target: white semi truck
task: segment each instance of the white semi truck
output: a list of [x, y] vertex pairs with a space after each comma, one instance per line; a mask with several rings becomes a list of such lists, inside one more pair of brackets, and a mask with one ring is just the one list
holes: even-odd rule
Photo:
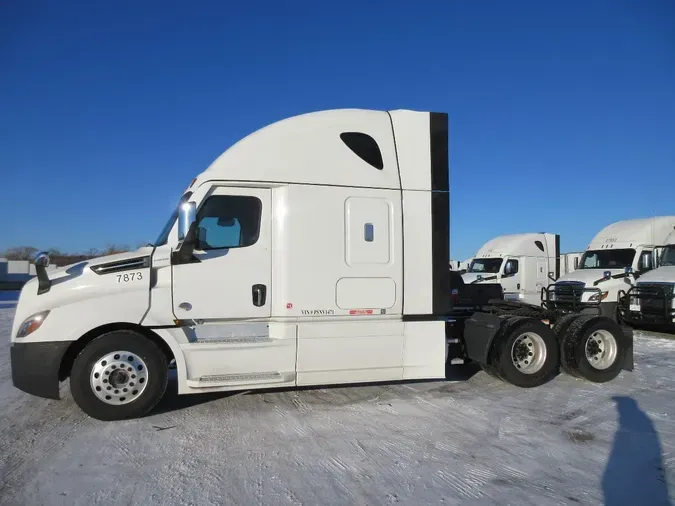
[[662, 248], [658, 248], [658, 260], [656, 268], [638, 277], [633, 286], [619, 293], [619, 307], [622, 320], [630, 325], [654, 327], [671, 332], [675, 330], [675, 230], [668, 235]]
[[466, 271], [469, 265], [470, 265], [471, 259], [463, 261], [459, 261], [450, 259], [450, 269], [459, 273], [462, 274]]
[[576, 268], [581, 254], [560, 254], [560, 235], [551, 233], [523, 233], [498, 236], [485, 243], [474, 256], [467, 270], [463, 275], [464, 282], [473, 284], [498, 283], [503, 287], [505, 299], [525, 302], [531, 304], [540, 304], [542, 290], [562, 275], [570, 272]]
[[637, 279], [641, 279], [654, 268], [657, 250], [675, 228], [675, 215], [619, 221], [609, 225], [601, 230], [592, 240], [584, 252], [577, 270], [570, 274], [563, 276], [553, 284], [548, 286], [542, 294], [543, 306], [553, 310], [567, 312], [581, 312], [585, 314], [599, 314], [618, 320], [619, 312], [617, 307], [619, 295], [634, 286]]
[[[502, 292], [463, 284], [460, 275], [449, 270], [448, 117], [444, 113], [347, 109], [308, 113], [270, 124], [235, 143], [191, 182], [154, 244], [135, 251], [84, 261], [47, 274], [48, 257], [41, 253], [35, 260], [38, 275], [21, 289], [11, 336], [12, 383], [26, 393], [59, 400], [60, 382], [69, 378], [73, 399], [84, 412], [103, 421], [142, 416], [154, 407], [167, 389], [169, 364], [175, 361], [178, 394], [382, 381], [444, 378], [447, 361], [473, 361], [502, 379], [523, 388], [544, 384], [562, 369], [593, 381], [608, 381], [633, 367], [631, 330], [603, 317], [541, 315], [531, 307], [497, 300]], [[591, 355], [585, 351], [598, 341]]]

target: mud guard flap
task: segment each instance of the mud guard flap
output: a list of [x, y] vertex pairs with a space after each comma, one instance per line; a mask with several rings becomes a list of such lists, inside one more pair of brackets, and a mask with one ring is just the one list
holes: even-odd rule
[[626, 337], [627, 346], [625, 355], [624, 362], [622, 369], [628, 371], [634, 371], [634, 358], [633, 354], [634, 344], [634, 334], [632, 328], [624, 325], [622, 325], [623, 332]]
[[475, 313], [465, 322], [464, 337], [466, 352], [468, 358], [480, 364], [486, 364], [488, 361], [488, 356], [490, 348], [504, 321], [502, 318], [488, 313]]

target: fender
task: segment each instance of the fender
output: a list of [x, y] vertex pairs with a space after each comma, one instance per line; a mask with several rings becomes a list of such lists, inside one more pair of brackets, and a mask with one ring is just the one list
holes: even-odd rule
[[489, 353], [495, 338], [499, 332], [505, 320], [493, 314], [477, 312], [473, 314], [465, 323], [464, 334], [467, 357], [480, 364], [487, 364]]
[[164, 341], [170, 349], [175, 359], [176, 365], [176, 370], [178, 385], [178, 394], [189, 393], [191, 390], [187, 383], [187, 368], [184, 355], [179, 343], [174, 336], [172, 332], [180, 328], [178, 327], [162, 327], [160, 328], [146, 327]]

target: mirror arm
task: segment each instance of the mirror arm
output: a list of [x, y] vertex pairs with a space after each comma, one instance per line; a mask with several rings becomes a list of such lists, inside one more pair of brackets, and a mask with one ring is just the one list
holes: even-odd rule
[[196, 260], [193, 256], [196, 244], [196, 237], [197, 223], [196, 221], [191, 224], [185, 237], [179, 244], [178, 247], [172, 256], [172, 264], [181, 264], [190, 263]]

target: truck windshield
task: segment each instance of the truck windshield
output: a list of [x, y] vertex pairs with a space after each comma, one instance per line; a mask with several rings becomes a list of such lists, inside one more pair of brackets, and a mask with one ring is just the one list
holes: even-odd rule
[[623, 269], [631, 266], [636, 253], [635, 249], [627, 249], [591, 250], [585, 252], [582, 257], [579, 268], [582, 269]]
[[501, 258], [485, 258], [481, 259], [477, 259], [472, 261], [467, 272], [472, 273], [492, 273], [494, 274], [499, 272], [503, 259]]
[[675, 266], [675, 245], [668, 245], [663, 251], [661, 257], [660, 266]]
[[167, 221], [155, 242], [151, 245], [154, 247], [160, 246], [166, 244], [168, 240], [168, 236], [174, 224], [178, 217], [178, 210], [180, 205], [188, 200], [192, 194], [192, 192], [186, 192], [182, 197]]

